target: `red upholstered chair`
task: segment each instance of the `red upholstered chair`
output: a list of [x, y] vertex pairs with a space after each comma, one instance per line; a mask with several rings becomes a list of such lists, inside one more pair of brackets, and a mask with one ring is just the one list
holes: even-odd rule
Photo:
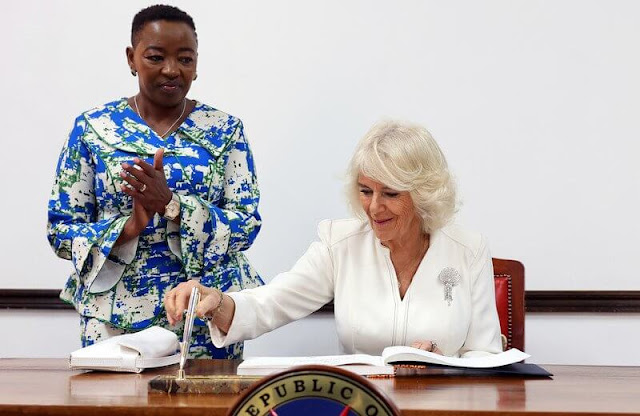
[[504, 349], [515, 348], [524, 351], [525, 302], [524, 299], [524, 268], [523, 264], [515, 260], [509, 260], [493, 258], [494, 277], [496, 297], [496, 302], [502, 333], [506, 339], [506, 344]]

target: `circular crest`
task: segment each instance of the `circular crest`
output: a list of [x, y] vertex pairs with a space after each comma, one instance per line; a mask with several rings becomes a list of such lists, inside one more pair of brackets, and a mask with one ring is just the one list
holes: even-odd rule
[[366, 378], [345, 370], [328, 366], [308, 365], [295, 367], [269, 376], [258, 382], [248, 390], [230, 410], [227, 416], [290, 416], [294, 415], [351, 416], [398, 416], [400, 413], [393, 403]]

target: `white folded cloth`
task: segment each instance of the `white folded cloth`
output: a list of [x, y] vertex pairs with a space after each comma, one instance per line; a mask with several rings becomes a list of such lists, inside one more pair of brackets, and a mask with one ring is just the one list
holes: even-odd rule
[[178, 363], [180, 358], [178, 336], [174, 333], [158, 326], [153, 326], [142, 331], [135, 333], [116, 336], [81, 349], [71, 352], [69, 359], [69, 365], [72, 370], [81, 369], [107, 371], [132, 372], [139, 373], [145, 368], [160, 367]]

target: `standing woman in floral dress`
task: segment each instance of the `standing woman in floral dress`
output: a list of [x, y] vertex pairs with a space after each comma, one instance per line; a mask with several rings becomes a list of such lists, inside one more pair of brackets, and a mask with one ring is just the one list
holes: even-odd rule
[[[130, 46], [125, 51], [132, 76], [138, 78], [139, 90], [133, 97], [119, 99], [85, 112], [77, 118], [60, 155], [49, 205], [47, 234], [50, 244], [58, 256], [72, 261], [73, 271], [60, 297], [74, 306], [80, 315], [82, 345], [86, 346], [110, 336], [137, 331], [153, 325], [160, 325], [180, 333], [183, 325], [169, 326], [162, 304], [163, 294], [181, 282], [196, 279], [203, 285], [229, 292], [262, 285], [262, 281], [242, 253], [252, 244], [262, 224], [257, 210], [259, 195], [253, 158], [240, 119], [186, 97], [192, 83], [197, 77], [198, 42], [194, 22], [188, 14], [172, 6], [158, 5], [141, 10], [133, 19]], [[196, 326], [190, 357], [238, 358], [242, 356], [242, 342], [219, 349], [213, 347], [206, 326]]]

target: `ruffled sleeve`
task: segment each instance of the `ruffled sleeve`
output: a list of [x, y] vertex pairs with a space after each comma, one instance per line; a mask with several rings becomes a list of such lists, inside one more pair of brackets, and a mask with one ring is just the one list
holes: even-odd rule
[[[88, 129], [85, 119], [81, 116], [77, 119], [59, 158], [55, 180], [48, 206], [47, 236], [52, 248], [59, 257], [72, 261], [76, 273], [85, 286], [91, 288], [107, 259], [129, 216], [121, 216], [109, 218], [100, 218], [97, 210], [95, 194], [96, 178], [96, 168], [95, 159], [83, 139]], [[121, 275], [124, 267], [117, 267], [116, 273]], [[126, 260], [131, 261], [132, 256], [126, 255]], [[114, 270], [102, 273], [113, 274]]]
[[[244, 135], [242, 124], [238, 123], [216, 165], [224, 173], [222, 197], [217, 201], [212, 201], [197, 195], [179, 194], [181, 209], [179, 230], [177, 225], [170, 222], [167, 229], [169, 237], [179, 231], [180, 239], [180, 254], [187, 276], [196, 277], [215, 270], [226, 255], [245, 250], [251, 246], [261, 227], [261, 219], [258, 211], [259, 193], [253, 157]], [[178, 246], [175, 242], [170, 242], [170, 246], [175, 253]]]

